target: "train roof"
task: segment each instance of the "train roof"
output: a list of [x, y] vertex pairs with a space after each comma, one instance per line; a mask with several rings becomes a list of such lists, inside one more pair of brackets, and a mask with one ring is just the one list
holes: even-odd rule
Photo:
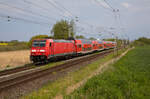
[[46, 38], [48, 39], [35, 39], [32, 41], [40, 41], [38, 40], [43, 41], [49, 40], [53, 42], [59, 42], [68, 43], [72, 43], [74, 41], [72, 40], [67, 40], [59, 39], [61, 40], [55, 39], [50, 39]]
[[59, 42], [68, 43], [72, 43], [74, 41], [70, 40], [59, 40], [53, 39], [53, 42]]

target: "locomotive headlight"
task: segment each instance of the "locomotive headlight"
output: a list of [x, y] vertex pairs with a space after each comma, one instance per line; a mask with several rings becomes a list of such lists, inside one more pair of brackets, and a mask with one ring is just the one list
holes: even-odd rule
[[45, 52], [45, 50], [40, 50], [40, 52]]
[[32, 50], [32, 52], [36, 52], [36, 50]]

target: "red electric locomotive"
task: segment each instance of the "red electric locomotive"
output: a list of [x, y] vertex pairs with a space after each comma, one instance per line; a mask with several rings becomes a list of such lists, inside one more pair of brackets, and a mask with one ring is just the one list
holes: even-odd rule
[[31, 53], [30, 60], [34, 62], [38, 62], [45, 61], [49, 60], [50, 58], [63, 56], [72, 55], [76, 53], [75, 42], [72, 40], [61, 40], [45, 39], [39, 40], [41, 39], [37, 40], [33, 40], [31, 51]]

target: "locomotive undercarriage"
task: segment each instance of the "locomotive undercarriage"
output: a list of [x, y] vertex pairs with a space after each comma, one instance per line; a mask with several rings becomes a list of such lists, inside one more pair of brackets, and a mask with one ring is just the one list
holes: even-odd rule
[[37, 56], [30, 56], [30, 60], [34, 62], [34, 63], [38, 62], [42, 62], [46, 60], [47, 60], [47, 56], [43, 55], [39, 55]]

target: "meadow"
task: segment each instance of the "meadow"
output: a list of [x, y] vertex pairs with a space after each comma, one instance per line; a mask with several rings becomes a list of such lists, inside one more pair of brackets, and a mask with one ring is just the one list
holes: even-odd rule
[[90, 79], [82, 86], [69, 95], [64, 96], [65, 99], [149, 99], [150, 97], [150, 53], [150, 46], [144, 46], [140, 47], [137, 47], [133, 50], [128, 52], [128, 54], [123, 57], [117, 62], [111, 66], [110, 66], [108, 70], [107, 70], [103, 73], [93, 77]]

